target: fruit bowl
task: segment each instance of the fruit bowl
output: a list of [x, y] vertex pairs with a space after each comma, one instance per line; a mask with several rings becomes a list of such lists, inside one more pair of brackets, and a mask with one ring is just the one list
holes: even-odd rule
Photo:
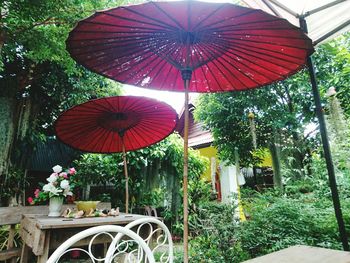
[[75, 201], [75, 203], [77, 206], [77, 210], [79, 211], [83, 210], [86, 213], [90, 212], [91, 209], [95, 210], [98, 203], [100, 203], [100, 201]]

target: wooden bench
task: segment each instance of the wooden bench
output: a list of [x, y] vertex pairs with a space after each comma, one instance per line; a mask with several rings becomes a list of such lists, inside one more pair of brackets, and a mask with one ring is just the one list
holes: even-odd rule
[[[0, 207], [0, 226], [8, 226], [8, 237], [7, 241], [6, 250], [0, 251], [0, 263], [7, 260], [12, 263], [16, 262], [17, 258], [21, 256], [21, 248], [15, 246], [16, 225], [20, 223], [23, 214], [48, 214], [48, 206], [19, 206], [15, 207]], [[107, 209], [111, 208], [111, 203], [99, 203], [96, 208]], [[72, 209], [75, 208], [75, 204], [70, 204], [68, 205], [63, 205], [63, 209], [70, 208]]]

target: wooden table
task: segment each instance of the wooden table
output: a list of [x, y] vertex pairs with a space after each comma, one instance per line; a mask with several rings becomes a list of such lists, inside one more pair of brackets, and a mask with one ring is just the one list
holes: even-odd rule
[[350, 252], [314, 247], [298, 245], [285, 249], [263, 256], [250, 260], [243, 262], [246, 263], [350, 263]]
[[132, 214], [121, 214], [115, 217], [110, 216], [106, 217], [95, 217], [74, 219], [58, 217], [60, 218], [54, 218], [42, 215], [32, 215], [28, 214], [22, 216], [20, 232], [23, 242], [21, 259], [21, 263], [24, 263], [28, 262], [28, 257], [30, 250], [37, 256], [37, 263], [43, 263], [47, 261], [49, 253], [49, 249], [55, 249], [68, 238], [85, 229], [90, 227], [102, 225], [125, 225], [137, 219], [148, 217], [147, 216]]

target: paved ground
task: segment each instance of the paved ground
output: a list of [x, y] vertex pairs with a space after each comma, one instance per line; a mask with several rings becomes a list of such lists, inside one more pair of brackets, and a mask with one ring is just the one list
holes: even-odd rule
[[267, 255], [250, 260], [243, 262], [244, 263], [350, 263], [350, 252], [341, 251], [321, 248], [306, 246], [297, 245], [299, 246], [293, 246], [289, 248], [278, 251]]

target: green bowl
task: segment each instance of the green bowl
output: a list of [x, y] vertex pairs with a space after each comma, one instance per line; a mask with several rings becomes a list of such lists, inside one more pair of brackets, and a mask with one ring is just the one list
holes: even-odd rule
[[77, 206], [77, 210], [80, 211], [82, 210], [86, 212], [86, 213], [90, 212], [91, 208], [94, 210], [95, 210], [98, 203], [100, 203], [100, 201], [75, 201], [75, 203]]

